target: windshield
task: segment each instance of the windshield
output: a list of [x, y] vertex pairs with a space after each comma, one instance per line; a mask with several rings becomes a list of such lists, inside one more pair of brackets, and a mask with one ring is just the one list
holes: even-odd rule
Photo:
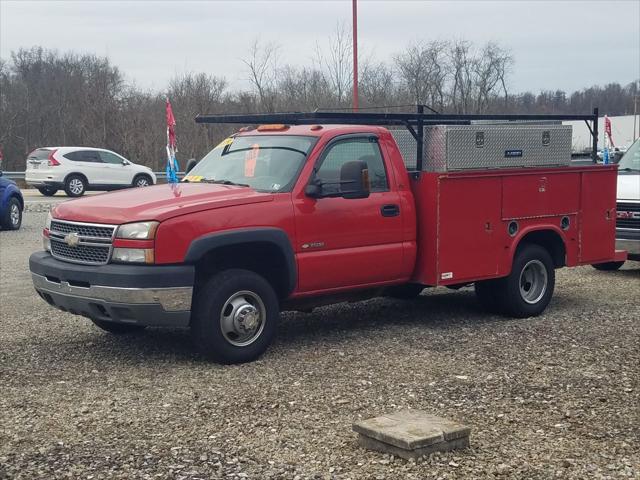
[[619, 173], [623, 173], [631, 171], [634, 172], [640, 172], [640, 139], [638, 139], [627, 151], [622, 158], [619, 163]]
[[284, 135], [261, 135], [257, 136], [241, 136], [227, 139], [219, 144], [194, 167], [183, 181], [195, 181], [245, 185], [261, 191], [278, 192], [288, 191], [292, 188], [298, 173], [302, 167], [310, 150], [316, 141], [316, 137]]

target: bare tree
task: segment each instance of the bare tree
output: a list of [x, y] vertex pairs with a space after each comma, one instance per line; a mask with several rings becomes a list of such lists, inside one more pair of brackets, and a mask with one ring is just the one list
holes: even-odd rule
[[273, 113], [275, 105], [275, 87], [279, 46], [274, 43], [267, 43], [262, 46], [260, 40], [256, 38], [250, 48], [248, 57], [241, 60], [246, 66], [250, 76], [249, 80], [258, 94], [262, 109]]
[[418, 104], [428, 104], [440, 109], [444, 107], [445, 86], [448, 70], [444, 57], [445, 43], [437, 41], [427, 43], [418, 42], [408, 46], [404, 52], [395, 56], [394, 60], [403, 84], [410, 94], [412, 101]]
[[328, 52], [324, 52], [319, 43], [316, 43], [315, 60], [317, 66], [316, 68], [326, 76], [327, 82], [331, 87], [335, 96], [336, 104], [341, 105], [350, 99], [349, 93], [351, 92], [353, 70], [352, 69], [352, 42], [351, 37], [345, 26], [344, 22], [336, 24], [335, 30], [333, 36], [329, 38], [328, 45]]

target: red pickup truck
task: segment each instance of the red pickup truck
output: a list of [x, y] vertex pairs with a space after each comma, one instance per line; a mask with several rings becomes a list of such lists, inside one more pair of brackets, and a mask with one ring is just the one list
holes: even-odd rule
[[[408, 122], [371, 115], [373, 125], [336, 125], [340, 121], [355, 123], [360, 117], [327, 118], [317, 114], [273, 116], [199, 117], [197, 121], [243, 122], [283, 119], [286, 123], [244, 128], [208, 153], [182, 182], [93, 196], [62, 203], [52, 210], [43, 233], [44, 250], [29, 257], [34, 286], [44, 301], [61, 310], [90, 318], [97, 326], [112, 333], [125, 333], [151, 326], [190, 327], [196, 345], [209, 358], [225, 363], [249, 362], [265, 352], [275, 333], [279, 312], [380, 295], [408, 298], [416, 296], [426, 287], [445, 286], [455, 288], [473, 283], [479, 301], [490, 311], [517, 317], [539, 316], [550, 302], [557, 268], [625, 259], [625, 252], [615, 251], [616, 166], [526, 165], [527, 147], [497, 142], [503, 164], [481, 168], [473, 167], [474, 156], [460, 155], [472, 168], [457, 168], [454, 163], [425, 168], [422, 158], [438, 157], [424, 141], [424, 126], [438, 122], [466, 123], [476, 149], [488, 148], [494, 136], [487, 125], [416, 115]], [[378, 125], [384, 123], [406, 126], [418, 140], [417, 163], [408, 170], [394, 131]], [[557, 131], [524, 126], [540, 135], [541, 149], [551, 144]]]

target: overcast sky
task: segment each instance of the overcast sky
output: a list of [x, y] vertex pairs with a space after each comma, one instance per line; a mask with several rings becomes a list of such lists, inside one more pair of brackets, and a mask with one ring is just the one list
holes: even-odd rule
[[[142, 87], [161, 89], [173, 75], [188, 72], [205, 72], [226, 77], [233, 87], [246, 87], [246, 75], [241, 61], [255, 37], [280, 44], [280, 63], [310, 64], [316, 42], [326, 41], [340, 21], [351, 27], [351, 0], [247, 1], [209, 1], [191, 2], [175, 0], [159, 1], [43, 1], [37, 2], [0, 0], [0, 56], [6, 59], [12, 50], [37, 45], [62, 51], [70, 50], [106, 55], [125, 73], [127, 79]], [[628, 83], [640, 77], [640, 0], [618, 1], [506, 1], [391, 1], [359, 0], [359, 47], [362, 54], [378, 60], [388, 60], [410, 42], [419, 39], [446, 39], [463, 38], [479, 44], [492, 40], [510, 49], [516, 59], [509, 85], [512, 91], [555, 89], [573, 90], [610, 82]]]

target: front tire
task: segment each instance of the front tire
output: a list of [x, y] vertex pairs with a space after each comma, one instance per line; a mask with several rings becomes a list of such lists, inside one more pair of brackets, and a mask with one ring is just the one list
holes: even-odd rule
[[65, 181], [65, 193], [70, 197], [78, 197], [82, 196], [85, 192], [87, 187], [87, 183], [85, 179], [81, 175], [71, 174]]
[[42, 195], [47, 196], [53, 196], [57, 193], [58, 189], [51, 187], [39, 187], [38, 190]]
[[152, 181], [151, 177], [145, 174], [135, 175], [132, 185], [135, 187], [144, 187], [148, 186], [153, 185], [153, 181]]
[[244, 363], [254, 360], [264, 353], [270, 344], [275, 334], [279, 313], [279, 304], [275, 291], [263, 277], [251, 271], [239, 269], [228, 269], [213, 275], [198, 291], [195, 298], [191, 326], [191, 332], [193, 340], [200, 352], [208, 358], [219, 363], [228, 364]]
[[616, 262], [610, 262], [595, 264], [592, 265], [592, 267], [600, 271], [614, 271], [618, 270], [624, 265], [625, 261], [620, 261]]
[[517, 318], [523, 318], [537, 316], [543, 312], [551, 300], [555, 285], [555, 269], [551, 256], [547, 250], [538, 244], [524, 244], [516, 253], [510, 275], [504, 278], [497, 294], [501, 309], [508, 315]]
[[6, 211], [4, 215], [0, 220], [3, 229], [10, 230], [17, 230], [20, 228], [22, 220], [22, 208], [20, 202], [17, 198], [13, 197], [9, 200]]
[[110, 333], [118, 335], [132, 333], [141, 331], [147, 328], [143, 325], [137, 325], [112, 322], [95, 319], [90, 319], [94, 324], [101, 329]]

